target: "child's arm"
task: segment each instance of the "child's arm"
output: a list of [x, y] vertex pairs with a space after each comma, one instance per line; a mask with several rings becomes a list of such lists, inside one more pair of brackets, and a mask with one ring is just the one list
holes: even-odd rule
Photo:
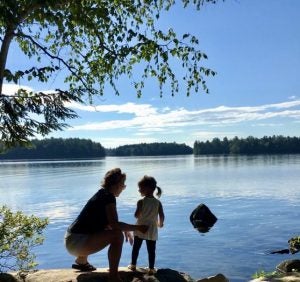
[[161, 227], [163, 227], [164, 223], [165, 217], [162, 204], [160, 202], [159, 204], [159, 209], [158, 213], [159, 217], [159, 222], [158, 226]]
[[134, 218], [139, 218], [141, 214], [143, 202], [144, 201], [140, 200], [137, 202], [137, 206], [134, 216], [136, 217]]

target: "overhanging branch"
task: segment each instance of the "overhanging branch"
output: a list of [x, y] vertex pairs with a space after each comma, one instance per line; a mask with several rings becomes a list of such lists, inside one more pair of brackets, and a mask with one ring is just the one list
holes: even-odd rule
[[19, 32], [15, 34], [16, 36], [26, 38], [41, 50], [49, 57], [54, 60], [56, 60], [60, 63], [64, 65], [72, 75], [78, 79], [83, 85], [85, 89], [92, 93], [94, 92], [87, 84], [85, 80], [80, 76], [77, 75], [77, 69], [69, 65], [64, 59], [59, 56], [53, 54], [48, 51], [47, 47], [43, 46], [35, 40], [29, 35], [24, 34], [24, 33]]

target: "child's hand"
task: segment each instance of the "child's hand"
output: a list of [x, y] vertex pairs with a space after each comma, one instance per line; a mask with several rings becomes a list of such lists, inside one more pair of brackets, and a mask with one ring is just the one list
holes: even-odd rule
[[160, 221], [158, 221], [157, 224], [158, 227], [162, 228], [164, 225], [164, 223]]
[[133, 245], [133, 240], [134, 242], [133, 238], [132, 233], [127, 231], [124, 232], [125, 237], [125, 241], [128, 242], [129, 240], [130, 245]]
[[145, 225], [137, 225], [138, 231], [143, 232], [141, 233], [146, 233], [149, 228], [149, 226]]

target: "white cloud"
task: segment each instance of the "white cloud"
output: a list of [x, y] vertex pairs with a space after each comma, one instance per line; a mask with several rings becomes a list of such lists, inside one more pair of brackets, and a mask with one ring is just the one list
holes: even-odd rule
[[152, 105], [146, 104], [139, 104], [129, 103], [118, 105], [84, 105], [76, 102], [72, 102], [67, 104], [68, 107], [74, 109], [74, 110], [78, 110], [92, 112], [114, 112], [122, 114], [125, 113], [129, 114], [133, 114], [137, 116], [144, 116], [156, 114], [156, 109], [151, 106]]
[[[252, 107], [235, 107], [221, 106], [214, 108], [195, 110], [188, 110], [184, 108], [173, 109], [173, 110], [165, 108], [161, 110], [148, 104], [139, 104], [129, 103], [122, 105], [109, 105], [97, 106], [96, 108], [102, 112], [114, 112], [118, 114], [129, 113], [134, 114], [133, 118], [121, 119], [116, 119], [108, 121], [89, 123], [75, 126], [69, 130], [105, 130], [134, 128], [142, 132], [151, 131], [153, 132], [166, 131], [177, 128], [183, 128], [202, 125], [216, 126], [229, 125], [245, 122], [267, 120], [273, 118], [287, 118], [300, 119], [300, 109], [288, 109], [300, 106], [300, 100], [286, 102]], [[85, 106], [81, 109], [91, 110], [90, 106]]]
[[255, 123], [257, 124], [253, 124], [250, 126], [257, 127], [257, 126], [264, 127], [281, 127], [285, 125], [282, 123]]
[[[188, 128], [195, 128], [202, 126], [219, 127], [257, 121], [256, 126], [274, 126], [278, 123], [271, 122], [271, 119], [280, 118], [287, 118], [292, 119], [297, 124], [300, 119], [300, 100], [295, 96], [291, 96], [289, 101], [284, 102], [254, 106], [231, 107], [223, 105], [213, 108], [191, 110], [181, 107], [182, 108], [172, 109], [165, 106], [161, 108], [156, 107], [150, 104], [136, 104], [131, 102], [119, 105], [115, 104], [105, 105], [86, 105], [75, 102], [69, 103], [66, 105], [75, 110], [97, 114], [98, 113], [109, 113], [110, 120], [95, 122], [89, 122], [73, 126], [66, 130], [73, 131], [104, 131], [120, 129], [124, 130], [129, 129], [134, 129], [136, 136], [146, 136], [151, 132], [170, 134], [180, 133]], [[3, 84], [3, 93], [13, 95], [18, 89], [23, 88], [29, 91], [34, 91], [28, 86], [12, 84]], [[220, 132], [216, 132], [214, 136], [219, 136]], [[226, 135], [231, 134], [226, 132]], [[53, 92], [49, 90], [48, 93]], [[265, 122], [267, 120], [271, 123]]]
[[156, 142], [158, 142], [158, 140], [154, 138], [148, 137], [143, 138], [139, 137], [138, 139], [133, 137], [134, 138], [119, 138], [115, 137], [113, 138], [93, 138], [94, 141], [101, 143], [101, 145], [105, 147], [106, 148], [115, 148], [119, 146], [130, 144], [151, 143]]
[[237, 132], [225, 132], [207, 131], [201, 131], [192, 133], [193, 138], [194, 137], [196, 137], [197, 140], [202, 141], [210, 140], [214, 138], [218, 138], [221, 139], [225, 137], [229, 137], [227, 138], [233, 137], [238, 135]]
[[16, 94], [19, 89], [23, 89], [29, 91], [33, 91], [33, 89], [29, 87], [24, 85], [10, 84], [3, 84], [3, 89], [2, 91], [4, 95], [12, 95]]

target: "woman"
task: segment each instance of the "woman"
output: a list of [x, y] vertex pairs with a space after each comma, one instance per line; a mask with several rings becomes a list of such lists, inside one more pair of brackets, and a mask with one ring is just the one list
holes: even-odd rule
[[73, 223], [69, 227], [65, 236], [65, 245], [69, 253], [77, 257], [72, 267], [81, 271], [92, 271], [97, 268], [88, 263], [88, 256], [101, 250], [109, 245], [108, 253], [110, 281], [121, 281], [118, 274], [118, 268], [121, 255], [124, 237], [122, 230], [125, 234], [126, 242], [129, 236], [128, 231], [134, 231], [147, 232], [148, 226], [142, 225], [133, 225], [124, 223], [118, 221], [118, 215], [116, 207], [116, 199], [126, 187], [125, 182], [126, 178], [126, 174], [122, 172], [120, 168], [115, 168], [106, 173], [102, 183], [102, 188], [89, 200]]

